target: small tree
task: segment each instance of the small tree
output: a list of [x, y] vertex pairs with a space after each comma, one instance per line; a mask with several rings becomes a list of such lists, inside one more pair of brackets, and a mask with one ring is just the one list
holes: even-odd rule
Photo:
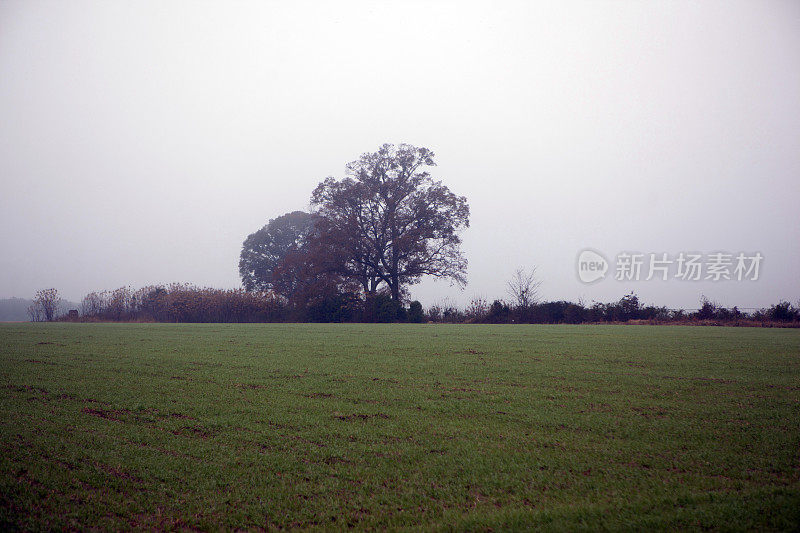
[[703, 295], [701, 298], [701, 308], [694, 314], [695, 318], [702, 320], [714, 319], [719, 309], [718, 305], [707, 298]]
[[640, 318], [639, 313], [641, 308], [639, 300], [635, 293], [631, 292], [620, 299], [618, 305], [621, 320], [634, 320]]
[[527, 309], [537, 303], [538, 299], [538, 292], [541, 282], [536, 277], [536, 268], [534, 265], [529, 272], [522, 268], [517, 269], [512, 278], [507, 284], [508, 295], [511, 296], [513, 302], [518, 308]]
[[477, 295], [469, 303], [465, 312], [467, 319], [474, 322], [481, 322], [485, 320], [489, 310], [489, 305], [486, 299]]
[[85, 296], [81, 304], [81, 314], [85, 317], [96, 317], [100, 315], [102, 311], [102, 300], [101, 295], [96, 292], [91, 292]]
[[431, 322], [441, 322], [442, 318], [442, 307], [439, 303], [435, 303], [431, 306], [430, 306], [427, 312], [427, 316]]
[[39, 306], [35, 303], [33, 303], [27, 308], [27, 312], [32, 323], [33, 322], [41, 322], [43, 319], [41, 310]]
[[53, 321], [59, 312], [62, 300], [56, 288], [38, 290], [36, 294], [29, 312], [32, 321]]
[[132, 295], [130, 289], [127, 287], [122, 287], [110, 292], [107, 302], [105, 312], [110, 319], [118, 321], [123, 319], [132, 309]]

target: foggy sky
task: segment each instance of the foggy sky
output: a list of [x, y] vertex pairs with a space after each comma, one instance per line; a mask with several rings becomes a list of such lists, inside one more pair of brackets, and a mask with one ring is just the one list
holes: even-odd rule
[[[469, 283], [464, 291], [441, 282], [424, 282], [411, 290], [426, 306], [446, 298], [462, 305], [474, 296], [505, 297], [505, 283], [517, 267], [538, 266], [542, 298], [610, 302], [634, 289], [642, 301], [675, 307], [697, 308], [701, 293], [725, 306], [762, 307], [782, 299], [800, 300], [800, 4], [795, 1], [701, 2], [220, 2], [0, 1], [0, 297], [31, 297], [38, 288], [57, 287], [65, 297], [78, 302], [88, 291], [178, 281], [222, 288], [240, 287], [237, 265], [243, 239], [272, 218], [307, 207], [312, 188], [327, 176], [342, 177], [346, 163], [386, 142], [427, 146], [437, 154], [433, 176], [470, 201], [472, 226], [463, 235]], [[575, 258], [584, 247], [599, 250], [612, 260], [617, 253], [760, 252], [764, 257], [758, 282], [604, 281], [585, 286], [576, 277]]]

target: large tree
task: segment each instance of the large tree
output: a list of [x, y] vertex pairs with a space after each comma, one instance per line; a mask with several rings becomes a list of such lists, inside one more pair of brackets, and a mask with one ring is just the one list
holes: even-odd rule
[[318, 225], [319, 238], [343, 257], [333, 267], [341, 274], [359, 282], [366, 294], [373, 294], [385, 284], [394, 300], [400, 300], [406, 286], [417, 282], [424, 276], [446, 278], [464, 286], [467, 262], [460, 250], [460, 232], [469, 226], [469, 208], [465, 197], [456, 195], [440, 182], [432, 179], [426, 168], [435, 165], [433, 151], [404, 144], [398, 145], [384, 144], [377, 152], [364, 154], [357, 160], [347, 165], [346, 177], [340, 180], [328, 177], [312, 193], [311, 206], [320, 218]]
[[313, 229], [315, 219], [314, 215], [300, 211], [294, 211], [271, 220], [263, 227], [246, 238], [240, 255], [239, 270], [244, 287], [248, 291], [265, 291], [273, 288], [273, 274], [275, 269], [279, 264], [289, 253], [302, 247]]

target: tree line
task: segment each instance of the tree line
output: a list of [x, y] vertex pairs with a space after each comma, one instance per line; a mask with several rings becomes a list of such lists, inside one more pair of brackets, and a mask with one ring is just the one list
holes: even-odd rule
[[796, 307], [785, 300], [766, 308], [744, 311], [737, 307], [726, 308], [705, 298], [701, 299], [701, 306], [698, 310], [671, 309], [663, 306], [643, 305], [636, 294], [630, 292], [617, 301], [608, 303], [597, 302], [587, 305], [582, 302], [556, 301], [535, 302], [525, 305], [515, 301], [495, 300], [490, 304], [483, 298], [474, 298], [465, 308], [444, 304], [431, 306], [426, 315], [430, 322], [461, 323], [538, 324], [630, 323], [727, 325], [744, 326], [782, 325], [800, 327], [800, 301]]
[[236, 289], [225, 290], [199, 287], [187, 284], [153, 285], [134, 290], [127, 287], [86, 294], [79, 308], [71, 315], [60, 305], [61, 299], [56, 288], [38, 292], [31, 307], [40, 309], [30, 316], [31, 320], [169, 322], [206, 323], [211, 322], [346, 322], [496, 324], [561, 324], [606, 323], [701, 324], [755, 326], [776, 325], [800, 327], [800, 306], [783, 301], [766, 308], [748, 311], [723, 307], [703, 297], [700, 309], [689, 311], [642, 304], [636, 294], [629, 293], [616, 302], [587, 304], [565, 301], [538, 301], [530, 285], [515, 293], [513, 287], [519, 287], [514, 279], [509, 284], [509, 298], [490, 301], [483, 298], [473, 298], [465, 307], [447, 303], [437, 303], [425, 309], [419, 301], [412, 301], [406, 306], [395, 301], [387, 294], [379, 294], [365, 299], [347, 298], [337, 294], [324, 298], [306, 308], [299, 309], [271, 292]]

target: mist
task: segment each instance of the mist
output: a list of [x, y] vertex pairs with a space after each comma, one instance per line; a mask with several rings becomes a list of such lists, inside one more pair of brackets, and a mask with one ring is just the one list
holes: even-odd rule
[[[207, 2], [38, 2], [5, 0], [0, 9], [0, 297], [29, 297], [38, 289], [56, 286], [64, 297], [78, 302], [88, 291], [173, 282], [228, 288], [241, 286], [237, 267], [243, 240], [270, 220], [293, 210], [308, 210], [311, 191], [326, 176], [342, 177], [347, 163], [387, 142], [429, 147], [437, 156], [432, 175], [469, 201], [472, 215], [461, 246], [470, 264], [466, 289], [428, 280], [411, 288], [411, 296], [427, 305], [447, 299], [461, 305], [475, 296], [502, 298], [515, 269], [537, 267], [542, 299], [613, 301], [634, 290], [643, 301], [674, 307], [697, 308], [701, 294], [724, 305], [754, 308], [800, 297], [800, 184], [800, 5], [791, 1], [690, 3], [370, 2], [215, 3]], [[578, 254], [591, 247], [612, 261], [621, 252], [762, 254], [758, 280], [616, 281], [613, 271], [599, 283], [583, 284], [575, 272]]]

